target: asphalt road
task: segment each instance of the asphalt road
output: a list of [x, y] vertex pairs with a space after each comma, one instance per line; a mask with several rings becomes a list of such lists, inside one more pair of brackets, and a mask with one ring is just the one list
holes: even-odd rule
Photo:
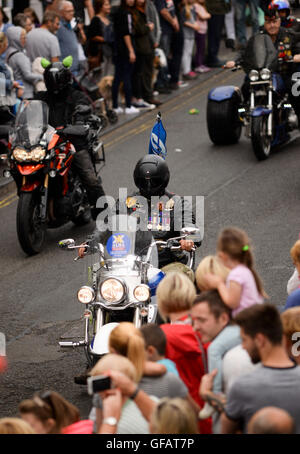
[[[183, 195], [202, 195], [205, 201], [205, 233], [203, 244], [198, 253], [198, 261], [207, 254], [215, 252], [217, 234], [224, 226], [233, 225], [246, 229], [254, 246], [257, 269], [263, 280], [271, 301], [279, 307], [284, 304], [286, 297], [286, 282], [294, 269], [288, 252], [299, 235], [300, 182], [299, 175], [300, 166], [299, 138], [274, 153], [266, 162], [257, 162], [248, 139], [242, 136], [239, 144], [227, 147], [216, 147], [211, 144], [206, 129], [206, 100], [209, 89], [220, 84], [241, 84], [242, 74], [222, 71], [219, 75], [213, 75], [200, 85], [195, 85], [161, 106], [162, 119], [167, 133], [168, 163], [171, 171], [170, 190]], [[85, 261], [73, 262], [74, 253], [60, 251], [57, 246], [59, 239], [72, 237], [81, 242], [93, 229], [94, 223], [81, 229], [70, 224], [49, 232], [44, 250], [38, 256], [26, 257], [17, 242], [15, 219], [17, 202], [15, 195], [8, 194], [0, 199], [0, 310], [0, 331], [5, 333], [7, 340], [8, 371], [0, 377], [0, 417], [15, 415], [19, 401], [30, 396], [37, 390], [50, 389], [58, 391], [80, 408], [82, 417], [86, 417], [90, 408], [90, 400], [84, 388], [73, 383], [73, 376], [81, 372], [85, 365], [83, 351], [60, 352], [57, 344], [59, 337], [78, 330], [83, 309], [76, 300], [77, 289], [86, 283], [87, 265]], [[134, 188], [132, 174], [136, 161], [148, 151], [149, 135], [155, 120], [155, 110], [104, 136], [107, 162], [102, 172], [105, 192], [117, 198], [119, 187], [127, 188], [129, 194]], [[187, 112], [194, 107], [201, 112], [197, 115], [191, 115]]]

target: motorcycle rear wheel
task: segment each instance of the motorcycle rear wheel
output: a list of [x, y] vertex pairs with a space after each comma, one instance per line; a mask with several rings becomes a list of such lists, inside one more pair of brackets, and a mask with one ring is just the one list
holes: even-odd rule
[[268, 116], [267, 115], [263, 116], [257, 117], [252, 117], [251, 122], [251, 138], [253, 150], [256, 157], [258, 161], [266, 160], [269, 156], [271, 151], [271, 145], [272, 137], [268, 136], [267, 133]]
[[242, 124], [239, 119], [238, 114], [239, 101], [238, 96], [219, 102], [208, 100], [207, 109], [207, 125], [209, 136], [212, 142], [217, 145], [227, 145], [237, 143], [240, 139]]
[[39, 199], [35, 193], [29, 192], [27, 193], [21, 193], [19, 198], [17, 210], [17, 233], [20, 245], [25, 253], [29, 255], [33, 255], [40, 252], [44, 244], [46, 229], [42, 223], [40, 217], [40, 204]]

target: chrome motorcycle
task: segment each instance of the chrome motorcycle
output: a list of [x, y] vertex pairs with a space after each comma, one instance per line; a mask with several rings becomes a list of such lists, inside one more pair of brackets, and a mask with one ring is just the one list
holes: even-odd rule
[[[155, 241], [150, 231], [138, 231], [135, 217], [126, 215], [116, 215], [111, 218], [112, 228], [104, 232], [101, 239], [101, 243], [87, 245], [87, 255], [90, 260], [88, 271], [88, 283], [80, 288], [77, 293], [78, 301], [84, 305], [84, 338], [78, 342], [68, 341], [62, 341], [58, 344], [63, 348], [72, 348], [83, 347], [89, 366], [93, 366], [100, 357], [108, 352], [108, 341], [110, 333], [121, 321], [130, 321], [138, 328], [144, 324], [156, 322], [158, 313], [155, 297], [156, 288], [166, 274], [158, 268], [158, 250], [167, 248], [173, 251], [180, 249], [179, 240], [184, 239], [191, 239], [195, 242], [199, 240], [200, 233], [197, 228], [187, 227], [181, 230], [180, 236], [163, 241]], [[75, 250], [83, 246], [75, 244], [74, 239], [66, 239], [59, 243], [60, 249]], [[195, 270], [195, 246], [189, 254], [188, 268]], [[76, 257], [76, 261], [80, 258]]]

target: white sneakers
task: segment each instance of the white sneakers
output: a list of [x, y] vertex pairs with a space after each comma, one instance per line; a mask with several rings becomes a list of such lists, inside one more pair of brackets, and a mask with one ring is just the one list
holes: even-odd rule
[[115, 108], [113, 109], [116, 114], [120, 114], [124, 113], [124, 109], [120, 107]]
[[122, 113], [129, 114], [136, 114], [140, 113], [140, 110], [132, 105], [130, 106], [132, 107], [127, 107], [124, 109], [120, 107], [118, 107], [113, 109], [116, 114], [124, 114]]
[[131, 107], [126, 107], [125, 110], [125, 114], [136, 114], [140, 112], [140, 110], [132, 105]]

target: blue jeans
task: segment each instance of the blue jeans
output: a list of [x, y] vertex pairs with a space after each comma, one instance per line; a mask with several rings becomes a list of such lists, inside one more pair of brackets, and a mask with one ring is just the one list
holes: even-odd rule
[[246, 7], [248, 3], [250, 9], [252, 24], [252, 34], [254, 35], [259, 32], [259, 25], [258, 12], [259, 0], [236, 0], [235, 3], [236, 28], [236, 33], [239, 44], [243, 46], [247, 43], [246, 28]]

